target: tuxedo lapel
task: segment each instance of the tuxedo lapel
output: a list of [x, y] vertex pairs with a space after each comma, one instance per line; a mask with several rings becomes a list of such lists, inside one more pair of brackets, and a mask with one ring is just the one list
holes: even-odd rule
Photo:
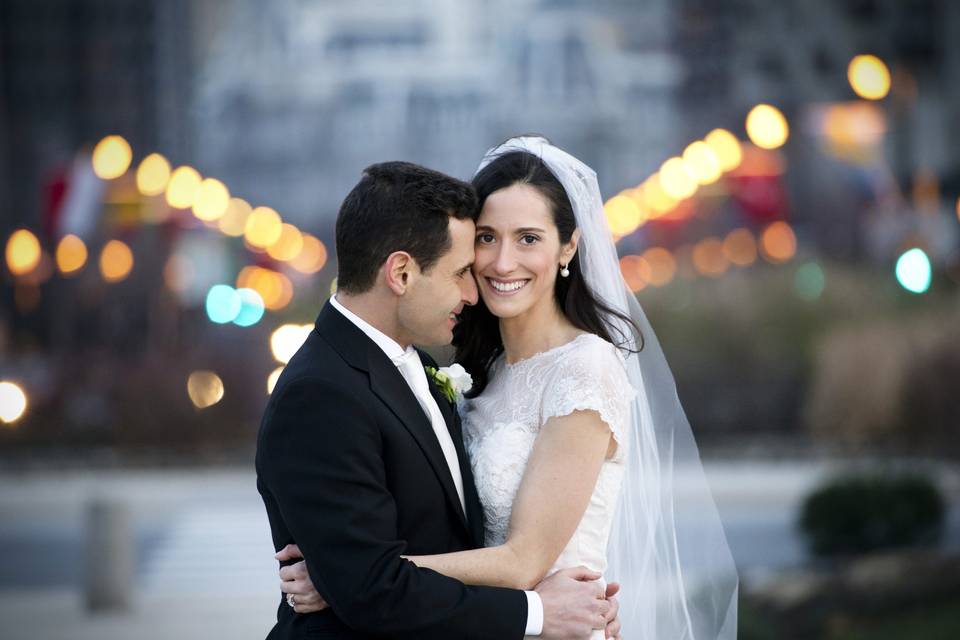
[[[357, 327], [328, 303], [323, 309], [317, 322], [317, 329], [334, 349], [352, 366], [368, 372], [371, 389], [399, 420], [418, 444], [441, 485], [447, 498], [465, 529], [469, 530], [451, 474], [432, 426], [410, 387], [397, 368], [380, 348]], [[455, 444], [459, 441], [459, 437], [454, 437]], [[458, 456], [463, 456], [458, 448]], [[441, 412], [445, 411], [441, 404]]]
[[484, 543], [483, 518], [482, 510], [473, 477], [469, 458], [465, 450], [462, 434], [461, 422], [456, 409], [452, 406], [434, 381], [430, 380], [431, 393], [442, 413], [456, 450], [463, 483], [464, 501], [467, 511], [467, 523], [475, 546], [482, 547]]

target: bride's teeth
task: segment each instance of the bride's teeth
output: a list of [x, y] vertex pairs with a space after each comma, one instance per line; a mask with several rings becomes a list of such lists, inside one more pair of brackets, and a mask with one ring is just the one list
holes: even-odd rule
[[518, 281], [511, 283], [502, 283], [490, 280], [491, 285], [497, 290], [501, 292], [508, 292], [517, 290], [525, 285], [527, 281]]

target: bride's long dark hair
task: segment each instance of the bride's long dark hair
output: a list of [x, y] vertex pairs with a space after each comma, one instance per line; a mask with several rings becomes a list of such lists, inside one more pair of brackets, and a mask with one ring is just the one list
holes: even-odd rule
[[[503, 153], [475, 175], [472, 182], [477, 192], [480, 209], [492, 193], [519, 183], [528, 185], [540, 192], [550, 204], [554, 222], [558, 230], [561, 244], [568, 243], [577, 227], [573, 208], [563, 186], [538, 157], [525, 151]], [[465, 397], [473, 398], [482, 393], [489, 381], [489, 368], [504, 350], [498, 318], [492, 314], [480, 298], [475, 306], [463, 308], [461, 319], [454, 331], [455, 361], [462, 365], [473, 377], [473, 386]], [[603, 318], [604, 314], [615, 317], [623, 321], [637, 333], [638, 344], [642, 345], [642, 335], [630, 317], [611, 308], [598, 299], [588, 287], [581, 270], [577, 253], [567, 266], [569, 277], [557, 277], [554, 292], [556, 303], [563, 314], [574, 326], [626, 349], [628, 336], [618, 335], [615, 340]]]

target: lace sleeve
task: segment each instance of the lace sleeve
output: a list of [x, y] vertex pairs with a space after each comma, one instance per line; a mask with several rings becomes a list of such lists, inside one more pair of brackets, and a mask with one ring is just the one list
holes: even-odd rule
[[550, 418], [564, 416], [578, 410], [595, 410], [611, 430], [618, 444], [622, 445], [629, 416], [631, 402], [635, 394], [626, 374], [623, 358], [614, 346], [599, 338], [595, 338], [566, 353], [554, 364], [546, 382], [541, 409], [541, 424], [545, 424]]

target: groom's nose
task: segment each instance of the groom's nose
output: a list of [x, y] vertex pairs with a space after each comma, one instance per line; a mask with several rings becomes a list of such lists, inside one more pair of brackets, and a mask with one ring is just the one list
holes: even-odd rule
[[466, 277], [462, 278], [461, 293], [461, 300], [466, 304], [472, 306], [476, 304], [478, 300], [478, 287], [474, 276], [472, 273], [468, 273]]

